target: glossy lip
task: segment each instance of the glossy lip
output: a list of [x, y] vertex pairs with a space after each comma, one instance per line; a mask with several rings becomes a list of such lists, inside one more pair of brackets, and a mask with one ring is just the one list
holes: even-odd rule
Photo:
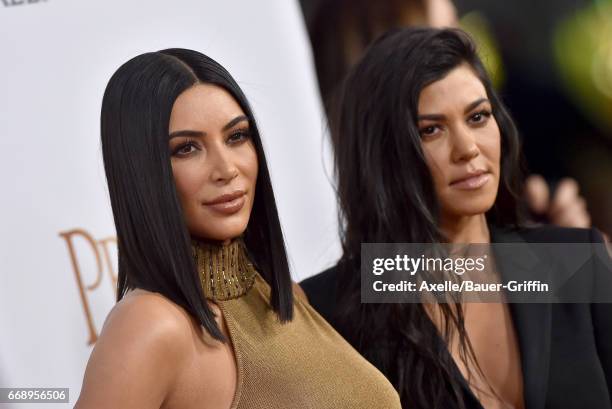
[[460, 189], [465, 190], [472, 190], [477, 189], [481, 187], [489, 181], [490, 177], [490, 173], [483, 170], [476, 170], [468, 173], [456, 179], [450, 183], [451, 187]]
[[223, 214], [230, 215], [235, 213], [241, 210], [244, 205], [246, 201], [246, 191], [238, 190], [231, 193], [221, 195], [210, 201], [202, 203], [207, 207], [215, 211]]

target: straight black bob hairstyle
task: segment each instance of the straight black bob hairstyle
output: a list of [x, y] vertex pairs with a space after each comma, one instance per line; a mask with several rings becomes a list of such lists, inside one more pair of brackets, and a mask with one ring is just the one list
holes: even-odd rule
[[360, 277], [361, 243], [439, 243], [446, 240], [439, 228], [439, 206], [430, 172], [426, 162], [417, 125], [418, 101], [424, 87], [445, 77], [448, 73], [462, 64], [467, 64], [485, 87], [501, 137], [500, 187], [493, 206], [486, 214], [488, 223], [502, 227], [520, 226], [519, 207], [522, 161], [518, 132], [510, 116], [495, 92], [480, 60], [473, 42], [466, 33], [454, 29], [408, 28], [388, 32], [372, 44], [361, 60], [349, 73], [339, 92], [330, 121], [338, 193], [340, 205], [340, 220], [343, 254], [337, 266], [337, 308], [332, 320], [339, 332], [360, 352], [386, 375], [399, 392], [403, 408], [465, 408], [465, 397], [455, 364], [440, 336], [447, 342], [458, 334], [461, 358], [475, 362], [475, 357], [465, 330], [460, 300], [438, 305], [445, 321], [440, 331], [433, 325], [423, 304], [360, 304]]
[[121, 299], [129, 289], [137, 288], [160, 293], [189, 312], [216, 340], [225, 340], [204, 297], [191, 249], [191, 238], [186, 226], [174, 183], [168, 142], [170, 114], [175, 101], [182, 92], [199, 83], [216, 85], [230, 93], [248, 118], [259, 165], [253, 209], [243, 238], [252, 260], [264, 278], [271, 286], [271, 303], [281, 322], [290, 321], [293, 315], [292, 285], [284, 242], [264, 151], [253, 113], [244, 94], [229, 72], [211, 58], [198, 52], [185, 49], [167, 49], [161, 51], [142, 54], [123, 64], [110, 79], [103, 97], [101, 120], [102, 151], [117, 235], [119, 267], [117, 301]]

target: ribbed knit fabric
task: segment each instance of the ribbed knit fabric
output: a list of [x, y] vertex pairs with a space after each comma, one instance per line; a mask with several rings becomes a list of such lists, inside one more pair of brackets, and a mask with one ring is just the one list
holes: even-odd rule
[[399, 398], [394, 388], [382, 374], [361, 356], [311, 307], [296, 294], [293, 321], [281, 325], [270, 305], [270, 287], [258, 273], [253, 288], [239, 298], [218, 302], [228, 326], [237, 362], [238, 378], [232, 409], [362, 409], [392, 409], [401, 408]]

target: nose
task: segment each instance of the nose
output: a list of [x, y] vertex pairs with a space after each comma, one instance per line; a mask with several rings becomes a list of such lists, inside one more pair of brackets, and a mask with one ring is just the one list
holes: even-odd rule
[[210, 177], [213, 182], [216, 183], [224, 184], [229, 182], [238, 176], [238, 169], [233, 158], [232, 153], [228, 147], [223, 144], [209, 151], [208, 159], [211, 164], [211, 170]]
[[451, 160], [456, 163], [459, 162], [467, 162], [476, 157], [480, 154], [478, 146], [476, 143], [475, 135], [471, 129], [465, 127], [461, 127], [454, 131], [451, 140], [452, 145], [451, 156]]

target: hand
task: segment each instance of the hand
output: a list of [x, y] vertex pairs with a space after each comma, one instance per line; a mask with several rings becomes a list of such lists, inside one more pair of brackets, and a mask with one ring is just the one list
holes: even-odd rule
[[527, 178], [525, 189], [527, 203], [530, 209], [535, 215], [546, 218], [550, 223], [564, 227], [577, 227], [586, 228], [591, 227], [591, 219], [587, 209], [585, 199], [579, 195], [579, 187], [577, 182], [573, 179], [569, 178], [565, 178], [560, 181], [551, 200], [548, 185], [542, 176], [538, 175], [532, 175]]

